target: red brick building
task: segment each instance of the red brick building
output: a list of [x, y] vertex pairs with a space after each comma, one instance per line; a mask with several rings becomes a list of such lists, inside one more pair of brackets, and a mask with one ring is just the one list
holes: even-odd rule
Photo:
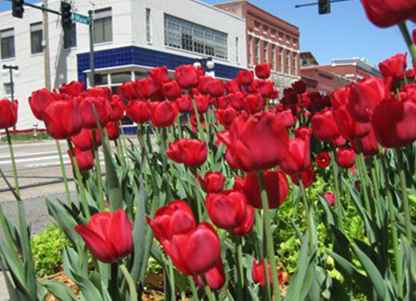
[[288, 87], [294, 81], [300, 79], [299, 56], [299, 28], [291, 24], [244, 0], [235, 0], [215, 5], [217, 7], [239, 16], [245, 18], [247, 31], [247, 51], [248, 65], [251, 69], [255, 65], [261, 63], [269, 63], [272, 67], [272, 77], [280, 88]]

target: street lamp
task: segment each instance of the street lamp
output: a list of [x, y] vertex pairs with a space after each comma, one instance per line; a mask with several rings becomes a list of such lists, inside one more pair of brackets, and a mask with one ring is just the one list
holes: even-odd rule
[[10, 84], [11, 88], [11, 101], [14, 101], [14, 86], [13, 71], [15, 70], [17, 71], [19, 69], [18, 66], [8, 65], [3, 65], [3, 69], [9, 71]]
[[203, 67], [205, 69], [206, 73], [206, 75], [211, 76], [214, 78], [215, 78], [215, 62], [214, 62], [212, 57], [208, 57], [206, 58], [202, 58], [196, 61], [193, 65], [195, 68], [199, 68]]

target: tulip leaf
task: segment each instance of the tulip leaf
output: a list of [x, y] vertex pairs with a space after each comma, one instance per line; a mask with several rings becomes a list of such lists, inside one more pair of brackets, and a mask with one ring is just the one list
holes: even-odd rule
[[375, 289], [380, 299], [385, 300], [390, 300], [390, 299], [385, 282], [383, 278], [375, 265], [367, 255], [354, 243], [352, 243], [351, 246], [358, 259], [361, 263], [364, 269], [366, 270], [367, 274], [372, 282]]
[[63, 301], [67, 301], [76, 300], [76, 297], [68, 286], [58, 281], [47, 280], [42, 282], [42, 286], [46, 288], [49, 292], [60, 300]]

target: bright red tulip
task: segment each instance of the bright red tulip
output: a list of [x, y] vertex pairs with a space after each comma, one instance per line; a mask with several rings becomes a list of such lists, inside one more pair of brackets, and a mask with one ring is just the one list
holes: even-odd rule
[[133, 121], [138, 124], [141, 124], [146, 122], [150, 120], [151, 116], [151, 110], [150, 105], [147, 101], [141, 100], [133, 100], [128, 103], [126, 110], [126, 113], [129, 118]]
[[334, 206], [336, 201], [336, 197], [334, 193], [330, 192], [326, 192], [324, 195], [324, 198], [330, 207], [333, 207]]
[[138, 92], [136, 88], [136, 85], [134, 81], [129, 81], [124, 83], [123, 83], [120, 87], [118, 91], [125, 99], [130, 100], [138, 98]]
[[179, 110], [179, 112], [184, 113], [188, 112], [192, 112], [193, 110], [192, 100], [189, 95], [182, 95], [182, 96], [177, 98], [176, 101], [177, 106]]
[[147, 99], [155, 95], [159, 90], [159, 88], [157, 84], [153, 79], [149, 78], [146, 78], [138, 80], [135, 81], [135, 85], [138, 96], [137, 98], [146, 99]]
[[292, 139], [289, 141], [287, 154], [285, 159], [280, 162], [280, 166], [284, 172], [291, 175], [299, 173], [305, 170], [311, 166], [310, 149], [311, 130], [308, 128], [298, 128], [296, 134], [296, 138]]
[[76, 160], [77, 167], [78, 167], [80, 171], [87, 171], [93, 168], [94, 166], [94, 156], [92, 151], [90, 150], [83, 151], [79, 149], [75, 148], [72, 152], [68, 150], [68, 154], [71, 158]]
[[[84, 128], [90, 128], [92, 129], [97, 127], [97, 117], [102, 127], [110, 120], [111, 110], [111, 106], [109, 102], [106, 98], [100, 97], [87, 97], [82, 99], [81, 99], [79, 107], [83, 125]], [[94, 113], [94, 107], [96, 113]]]
[[209, 81], [207, 85], [207, 90], [209, 94], [213, 97], [219, 97], [223, 95], [224, 95], [225, 90], [224, 83], [222, 80], [214, 79], [210, 81]]
[[151, 103], [151, 117], [152, 125], [155, 127], [162, 128], [171, 126], [176, 120], [179, 112], [177, 107], [175, 103], [170, 101], [161, 101], [163, 102]]
[[207, 172], [203, 178], [199, 178], [199, 180], [204, 191], [208, 193], [218, 193], [222, 191], [223, 191], [225, 182], [225, 176], [220, 172]]
[[198, 83], [198, 73], [194, 66], [190, 65], [182, 65], [178, 67], [177, 67], [175, 71], [175, 76], [178, 83], [182, 88], [190, 88], [194, 87], [199, 84]]
[[239, 85], [247, 85], [251, 84], [251, 83], [254, 79], [254, 75], [252, 71], [245, 70], [241, 70], [238, 74], [235, 80], [237, 81]]
[[132, 225], [128, 218], [127, 214], [121, 208], [114, 212], [102, 212], [94, 214], [87, 225], [78, 225], [74, 228], [82, 237], [85, 242], [88, 249], [90, 250], [94, 257], [103, 262], [108, 263], [113, 263], [126, 256], [132, 252], [133, 248]]
[[188, 166], [193, 167], [198, 167], [202, 165], [206, 161], [208, 152], [207, 145], [202, 141], [194, 139], [181, 139], [170, 144], [166, 152], [168, 157], [172, 160], [178, 163], [182, 163]]
[[378, 27], [389, 27], [397, 24], [400, 22], [416, 16], [416, 1], [412, 0], [361, 0], [363, 6], [367, 15], [368, 19]]
[[314, 114], [311, 121], [313, 133], [316, 138], [320, 140], [329, 142], [337, 138], [340, 134], [334, 115], [332, 110], [327, 109], [321, 112]]
[[195, 275], [193, 276], [194, 280], [198, 287], [202, 288], [206, 285], [208, 285], [211, 289], [216, 290], [218, 290], [222, 288], [225, 282], [225, 276], [222, 262], [220, 259], [215, 265], [215, 266], [203, 274], [199, 275]]
[[235, 235], [240, 236], [244, 236], [248, 234], [252, 231], [254, 225], [255, 217], [255, 210], [252, 206], [248, 204], [247, 207], [245, 219], [236, 227], [231, 230], [231, 232]]
[[165, 97], [171, 100], [173, 100], [180, 96], [181, 94], [181, 89], [179, 85], [175, 80], [164, 83], [162, 86], [163, 93]]
[[227, 93], [231, 94], [232, 93], [240, 92], [240, 85], [238, 81], [234, 79], [234, 80], [227, 81], [225, 84], [225, 88], [227, 92]]
[[117, 122], [109, 122], [108, 124], [107, 122], [106, 128], [108, 135], [109, 140], [116, 140], [119, 138], [120, 134], [120, 130], [119, 123]]
[[238, 113], [232, 106], [229, 107], [225, 109], [219, 109], [215, 112], [217, 120], [220, 124], [224, 126], [225, 129], [229, 129], [229, 128], [236, 117], [237, 117]]
[[257, 77], [261, 79], [266, 79], [270, 77], [271, 73], [271, 66], [268, 64], [260, 64], [255, 66], [255, 72]]
[[51, 103], [45, 110], [43, 116], [47, 131], [49, 135], [56, 139], [66, 139], [78, 134], [81, 130], [82, 126], [82, 121], [80, 112], [79, 107], [79, 103], [75, 100], [58, 100]]
[[247, 112], [251, 114], [254, 114], [263, 111], [265, 106], [265, 102], [263, 97], [259, 94], [250, 94], [246, 96], [244, 100], [244, 107]]
[[270, 98], [276, 98], [272, 96], [275, 92], [274, 82], [269, 80], [263, 80], [258, 82], [258, 91], [263, 97]]
[[341, 148], [336, 151], [336, 160], [339, 166], [346, 168], [350, 168], [354, 166], [355, 163], [356, 155], [355, 151], [351, 148]]
[[124, 118], [125, 110], [125, 106], [123, 102], [118, 95], [113, 95], [111, 99], [111, 101], [110, 106], [111, 104], [110, 120], [114, 122], [118, 122]]
[[169, 80], [168, 70], [166, 66], [160, 66], [162, 67], [157, 67], [150, 70], [149, 73], [150, 78], [158, 85], [161, 86], [165, 83], [169, 81], [170, 79]]
[[99, 130], [95, 130], [95, 142], [94, 140], [93, 131], [94, 130], [88, 129], [82, 129], [80, 133], [72, 137], [71, 136], [71, 141], [78, 150], [85, 151], [91, 150], [94, 148], [94, 141], [96, 145], [97, 147], [102, 144], [101, 143], [101, 136]]
[[[259, 261], [258, 261], [254, 259], [253, 261], [252, 268], [252, 278], [254, 283], [258, 284], [262, 287], [264, 287], [266, 283], [264, 261], [263, 259]], [[287, 282], [288, 280], [288, 276], [286, 272], [284, 272], [278, 271], [278, 278], [279, 286]], [[272, 285], [272, 273], [271, 266], [268, 262], [267, 265], [268, 279], [271, 285]]]
[[55, 100], [55, 99], [48, 89], [45, 88], [40, 90], [34, 91], [29, 99], [29, 104], [33, 114], [38, 120], [42, 120], [43, 122], [43, 114], [46, 108], [49, 104]]
[[319, 153], [318, 153], [315, 159], [318, 166], [323, 169], [327, 168], [330, 164], [331, 160], [329, 153], [327, 151], [323, 151]]
[[234, 109], [238, 111], [243, 109], [245, 106], [245, 95], [241, 92], [237, 92], [235, 93], [234, 93], [227, 95], [227, 99], [230, 104]]
[[406, 71], [407, 59], [407, 57], [405, 53], [399, 53], [387, 59], [380, 63], [379, 64], [379, 68], [384, 78], [403, 79]]
[[304, 188], [306, 188], [310, 186], [315, 182], [316, 178], [316, 174], [312, 166], [312, 164], [310, 167], [304, 170], [297, 174], [294, 174], [290, 175], [292, 180], [295, 184], [299, 185], [299, 181], [301, 181], [303, 185]]
[[15, 126], [17, 121], [17, 116], [18, 102], [16, 101], [10, 101], [7, 99], [1, 99], [0, 102], [0, 129], [7, 129], [7, 128]]
[[73, 81], [69, 83], [67, 83], [62, 85], [60, 89], [59, 89], [61, 93], [66, 94], [73, 97], [77, 97], [80, 96], [83, 91], [84, 91], [85, 87], [83, 83], [78, 81]]

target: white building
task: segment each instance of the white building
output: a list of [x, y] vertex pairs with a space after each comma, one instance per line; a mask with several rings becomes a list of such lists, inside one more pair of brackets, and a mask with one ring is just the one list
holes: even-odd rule
[[[89, 10], [94, 10], [96, 85], [116, 87], [125, 81], [143, 76], [150, 67], [166, 65], [170, 71], [180, 64], [191, 64], [199, 59], [212, 57], [215, 62], [215, 71], [218, 78], [232, 78], [241, 68], [247, 68], [245, 23], [243, 19], [200, 1], [194, 0], [72, 0], [73, 11], [87, 16]], [[25, 6], [24, 18], [20, 19], [12, 17], [11, 11], [0, 12], [0, 64], [17, 65], [20, 71], [14, 73], [15, 91], [15, 98], [19, 100], [19, 116], [17, 129], [29, 129], [35, 126], [43, 127], [32, 115], [27, 101], [32, 91], [45, 87], [45, 78], [44, 33], [42, 12]], [[61, 83], [73, 80], [87, 81], [90, 66], [89, 57], [89, 31], [87, 25], [74, 24], [70, 34], [64, 38], [60, 17], [48, 13], [51, 88], [57, 88]], [[10, 81], [8, 72], [4, 69], [0, 74], [0, 98], [10, 96]], [[49, 1], [49, 8], [60, 10], [60, 1]]]

